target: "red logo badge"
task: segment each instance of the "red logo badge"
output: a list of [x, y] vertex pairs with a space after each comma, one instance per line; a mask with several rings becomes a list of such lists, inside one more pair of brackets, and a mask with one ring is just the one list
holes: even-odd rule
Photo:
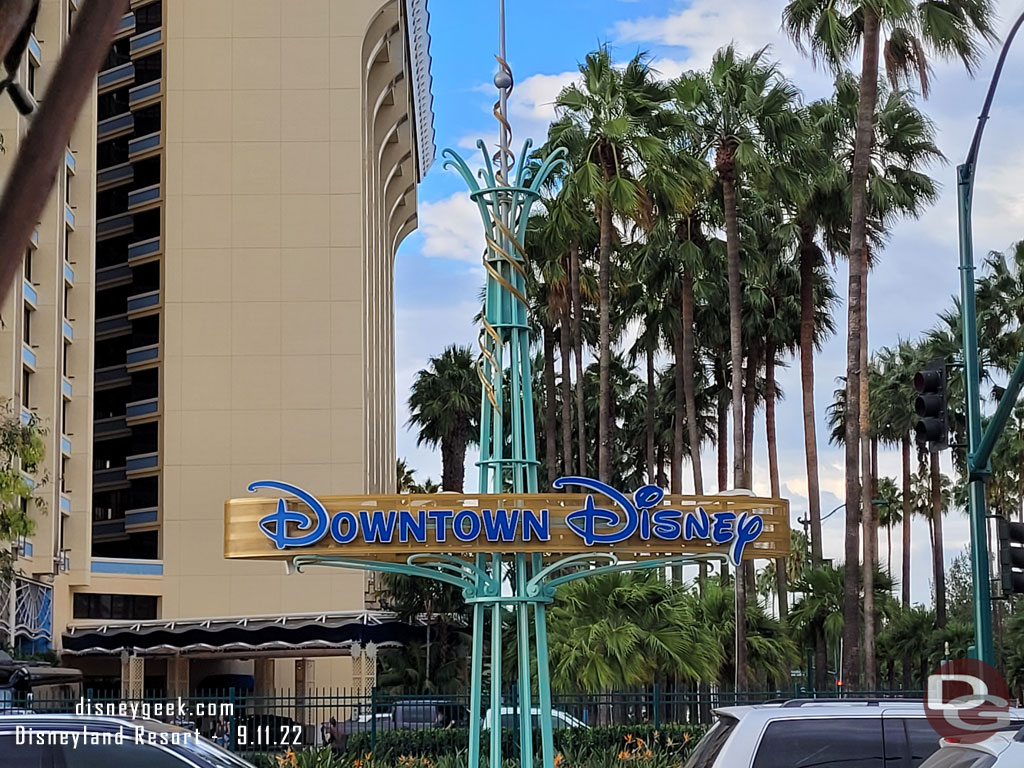
[[969, 743], [979, 742], [1010, 724], [1008, 686], [998, 671], [984, 662], [974, 659], [957, 659], [943, 663], [937, 672], [929, 676], [925, 700], [925, 709], [928, 720], [941, 737]]

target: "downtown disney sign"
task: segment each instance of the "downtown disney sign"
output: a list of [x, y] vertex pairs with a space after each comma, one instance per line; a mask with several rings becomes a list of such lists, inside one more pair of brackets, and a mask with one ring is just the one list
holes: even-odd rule
[[597, 553], [643, 559], [685, 555], [717, 556], [736, 566], [745, 559], [779, 557], [786, 548], [788, 508], [782, 500], [729, 495], [702, 497], [669, 496], [657, 486], [645, 485], [628, 495], [596, 479], [568, 476], [555, 481], [553, 487], [566, 493], [545, 495], [456, 494], [316, 497], [300, 487], [277, 481], [260, 481], [250, 484], [249, 492], [272, 491], [289, 496], [238, 499], [227, 502], [226, 557], [287, 558], [304, 555], [341, 556], [390, 562], [425, 552], [455, 556], [494, 551], [542, 553], [546, 556]]

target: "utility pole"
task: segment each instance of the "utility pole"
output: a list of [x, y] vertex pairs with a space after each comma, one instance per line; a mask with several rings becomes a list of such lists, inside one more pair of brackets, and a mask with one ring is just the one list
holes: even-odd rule
[[990, 665], [995, 665], [986, 527], [987, 515], [985, 493], [985, 484], [991, 472], [989, 461], [995, 443], [1004, 428], [1024, 382], [1024, 354], [1018, 364], [988, 428], [982, 433], [979, 352], [978, 345], [972, 223], [973, 186], [980, 144], [999, 80], [1011, 45], [1024, 20], [1023, 13], [1009, 32], [996, 66], [966, 161], [957, 168], [960, 264], [962, 340], [966, 404], [968, 485], [967, 489], [972, 548], [971, 558], [974, 594], [975, 657]]

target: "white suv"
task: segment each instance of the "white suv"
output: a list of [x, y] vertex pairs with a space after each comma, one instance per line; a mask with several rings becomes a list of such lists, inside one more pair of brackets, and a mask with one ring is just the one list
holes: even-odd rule
[[[895, 699], [855, 700], [835, 700], [807, 699], [749, 706], [729, 707], [716, 710], [718, 721], [699, 743], [684, 768], [917, 768], [939, 748], [939, 736], [927, 720], [922, 702]], [[1024, 726], [1024, 710], [1011, 710], [1012, 723], [1018, 727]]]
[[1024, 763], [1024, 729], [1015, 734], [1011, 732], [1000, 732], [977, 744], [965, 744], [943, 740], [940, 750], [921, 766], [921, 768], [1020, 768]]

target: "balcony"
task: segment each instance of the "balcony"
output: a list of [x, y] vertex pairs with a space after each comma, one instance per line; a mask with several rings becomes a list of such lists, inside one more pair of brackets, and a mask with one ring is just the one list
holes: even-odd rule
[[159, 398], [155, 397], [147, 399], [129, 402], [126, 406], [126, 417], [134, 422], [148, 416], [158, 415], [159, 411]]
[[72, 397], [73, 389], [71, 383], [66, 376], [62, 378], [61, 386], [62, 384], [62, 396], [69, 401]]
[[160, 460], [158, 452], [149, 452], [147, 453], [130, 455], [126, 457], [126, 471], [134, 475], [149, 473], [159, 468]]
[[151, 204], [159, 202], [161, 198], [161, 188], [159, 183], [152, 185], [128, 192], [128, 210], [133, 211], [137, 210]]
[[97, 143], [102, 142], [116, 137], [117, 136], [131, 133], [134, 129], [134, 116], [131, 112], [127, 112], [102, 120], [97, 123]]
[[98, 441], [116, 439], [131, 436], [131, 431], [127, 424], [125, 416], [123, 415], [94, 420], [94, 440]]
[[37, 365], [37, 357], [34, 351], [30, 346], [23, 344], [22, 351], [22, 357], [23, 363], [29, 366], [30, 368], [35, 369]]
[[129, 335], [132, 329], [131, 322], [126, 314], [121, 314], [116, 316], [102, 318], [96, 320], [95, 337], [97, 341]]
[[126, 362], [129, 367], [138, 368], [147, 367], [147, 364], [158, 362], [160, 354], [160, 347], [158, 343], [134, 348], [128, 350], [126, 356]]
[[65, 152], [65, 161], [66, 167], [73, 175], [76, 171], [76, 160], [72, 151], [70, 148], [67, 148]]
[[159, 149], [161, 142], [161, 133], [157, 131], [144, 136], [131, 139], [128, 144], [129, 160], [137, 160]]
[[158, 236], [151, 238], [131, 243], [128, 248], [128, 264], [134, 266], [152, 260], [160, 255], [162, 250], [161, 238]]
[[70, 457], [72, 453], [72, 445], [70, 440], [65, 436], [61, 435], [61, 452], [65, 457]]
[[117, 264], [96, 270], [96, 286], [97, 290], [102, 290], [124, 285], [130, 284], [132, 280], [132, 271], [128, 264]]
[[35, 288], [29, 281], [24, 281], [23, 290], [24, 300], [33, 306], [38, 306], [38, 296]]
[[119, 21], [115, 33], [114, 39], [119, 39], [134, 33], [136, 25], [135, 17], [134, 14], [129, 12], [122, 17]]
[[143, 526], [153, 526], [159, 522], [159, 507], [146, 507], [127, 511], [125, 517], [125, 522], [126, 528], [137, 528]]
[[127, 63], [108, 69], [99, 73], [97, 79], [97, 87], [99, 93], [103, 93], [133, 81], [135, 76], [134, 63], [128, 62]]
[[75, 214], [71, 206], [65, 203], [64, 208], [64, 217], [66, 225], [72, 230], [74, 230], [76, 225], [76, 219]]
[[101, 558], [92, 558], [90, 569], [93, 574], [129, 575], [136, 576], [159, 576], [163, 574], [163, 561], [155, 560], [121, 559]]
[[63, 271], [64, 281], [70, 286], [74, 286], [74, 271], [72, 267], [65, 261], [63, 265]]
[[100, 490], [115, 489], [121, 487], [129, 487], [125, 466], [93, 470], [93, 484], [94, 490]]
[[60, 509], [62, 513], [67, 514], [71, 514], [71, 501], [69, 497], [65, 492], [60, 495]]
[[73, 341], [74, 337], [73, 328], [68, 320], [64, 319], [62, 321], [62, 331], [64, 338], [69, 341]]
[[156, 290], [134, 295], [128, 297], [127, 302], [128, 313], [129, 317], [133, 317], [155, 308], [159, 308], [161, 299], [159, 290]]
[[26, 425], [30, 423], [32, 419], [32, 412], [25, 408], [23, 406], [20, 410], [20, 419], [22, 423]]
[[162, 80], [158, 79], [134, 87], [129, 90], [129, 103], [132, 108], [137, 108], [149, 103], [159, 97], [162, 93]]
[[102, 191], [122, 184], [129, 183], [134, 180], [134, 167], [129, 163], [124, 163], [102, 170], [97, 173], [97, 191]]
[[125, 365], [120, 365], [110, 366], [96, 369], [94, 375], [94, 388], [98, 390], [114, 388], [130, 384], [131, 380]]
[[118, 538], [124, 535], [125, 531], [125, 520], [121, 518], [119, 519], [93, 522], [92, 529], [92, 536], [94, 540], [100, 540], [114, 538]]
[[97, 240], [105, 240], [123, 234], [129, 233], [133, 230], [134, 223], [133, 216], [126, 214], [116, 214], [116, 215], [100, 219], [96, 223]]
[[42, 53], [40, 45], [33, 32], [29, 37], [28, 46], [29, 55], [34, 59], [36, 66], [42, 65]]
[[159, 46], [162, 41], [162, 28], [157, 28], [133, 37], [130, 41], [130, 52], [133, 56], [145, 53]]

